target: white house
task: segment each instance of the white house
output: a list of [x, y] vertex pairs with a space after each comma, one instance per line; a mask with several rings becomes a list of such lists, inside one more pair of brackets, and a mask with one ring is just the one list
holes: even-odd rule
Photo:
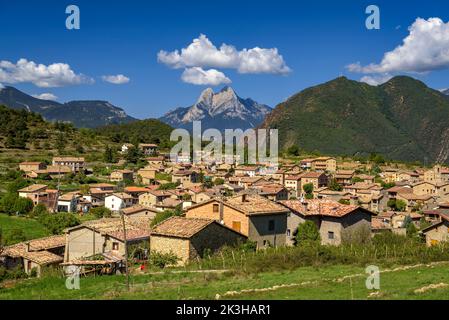
[[77, 210], [78, 201], [79, 201], [81, 197], [79, 194], [73, 193], [68, 193], [63, 195], [58, 198], [57, 211], [60, 212], [76, 212]]
[[133, 197], [130, 195], [126, 193], [113, 193], [113, 194], [106, 197], [105, 200], [105, 207], [114, 212], [116, 212], [122, 209], [127, 208], [133, 206]]

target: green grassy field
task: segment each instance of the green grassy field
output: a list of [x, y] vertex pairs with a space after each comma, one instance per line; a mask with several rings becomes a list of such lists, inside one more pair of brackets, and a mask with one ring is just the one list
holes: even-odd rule
[[[449, 299], [449, 282], [448, 263], [428, 265], [381, 269], [380, 290], [368, 290], [365, 285], [367, 275], [363, 267], [347, 266], [329, 266], [320, 268], [308, 267], [298, 268], [292, 271], [263, 273], [251, 275], [236, 273], [171, 273], [131, 275], [131, 290], [127, 292], [124, 285], [125, 276], [81, 277], [79, 290], [66, 290], [65, 279], [59, 276], [47, 276], [41, 279], [22, 280], [16, 283], [4, 283], [4, 288], [0, 289], [0, 299], [217, 299], [315, 299], [341, 299], [345, 300], [358, 299]], [[425, 288], [430, 285], [439, 285], [434, 288]]]
[[0, 226], [3, 232], [6, 239], [12, 230], [19, 229], [17, 230], [22, 230], [27, 240], [43, 237], [50, 235], [46, 228], [38, 222], [36, 220], [24, 217], [18, 217], [5, 215], [0, 213]]

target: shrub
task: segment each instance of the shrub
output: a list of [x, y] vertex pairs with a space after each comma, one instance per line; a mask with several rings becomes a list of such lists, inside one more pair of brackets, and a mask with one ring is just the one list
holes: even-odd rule
[[165, 268], [166, 266], [175, 265], [177, 264], [180, 259], [174, 253], [170, 251], [169, 253], [162, 253], [155, 251], [154, 251], [150, 253], [150, 257], [149, 261], [151, 265], [161, 268]]
[[319, 242], [320, 240], [320, 236], [318, 228], [316, 224], [312, 221], [306, 221], [306, 222], [299, 224], [298, 228], [296, 232], [295, 240], [297, 245], [301, 245], [306, 243], [309, 242]]
[[371, 231], [369, 226], [365, 225], [362, 225], [355, 228], [351, 228], [343, 230], [341, 234], [342, 239], [342, 243], [347, 244], [366, 244], [370, 242], [371, 240]]

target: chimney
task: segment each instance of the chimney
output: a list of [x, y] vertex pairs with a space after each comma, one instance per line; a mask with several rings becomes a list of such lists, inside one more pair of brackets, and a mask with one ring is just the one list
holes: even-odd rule
[[242, 194], [241, 198], [242, 202], [246, 202], [247, 199], [247, 195], [246, 194]]
[[30, 242], [26, 242], [26, 252], [30, 252]]

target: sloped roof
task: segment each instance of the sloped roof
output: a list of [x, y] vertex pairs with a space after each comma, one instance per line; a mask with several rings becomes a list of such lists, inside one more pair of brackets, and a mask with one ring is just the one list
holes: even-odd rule
[[192, 218], [172, 217], [155, 226], [152, 231], [150, 235], [157, 235], [174, 237], [185, 238], [190, 238], [202, 230], [210, 224], [215, 223], [213, 220], [206, 219]]
[[338, 217], [342, 217], [354, 212], [359, 209], [373, 214], [375, 214], [361, 207], [352, 205], [345, 205], [335, 201], [324, 199], [311, 199], [302, 201], [300, 200], [285, 200], [278, 202], [295, 212], [308, 216], [319, 216]]
[[29, 193], [35, 192], [39, 191], [48, 187], [47, 185], [39, 184], [34, 184], [27, 187], [23, 188], [19, 190], [18, 191], [18, 192]]

